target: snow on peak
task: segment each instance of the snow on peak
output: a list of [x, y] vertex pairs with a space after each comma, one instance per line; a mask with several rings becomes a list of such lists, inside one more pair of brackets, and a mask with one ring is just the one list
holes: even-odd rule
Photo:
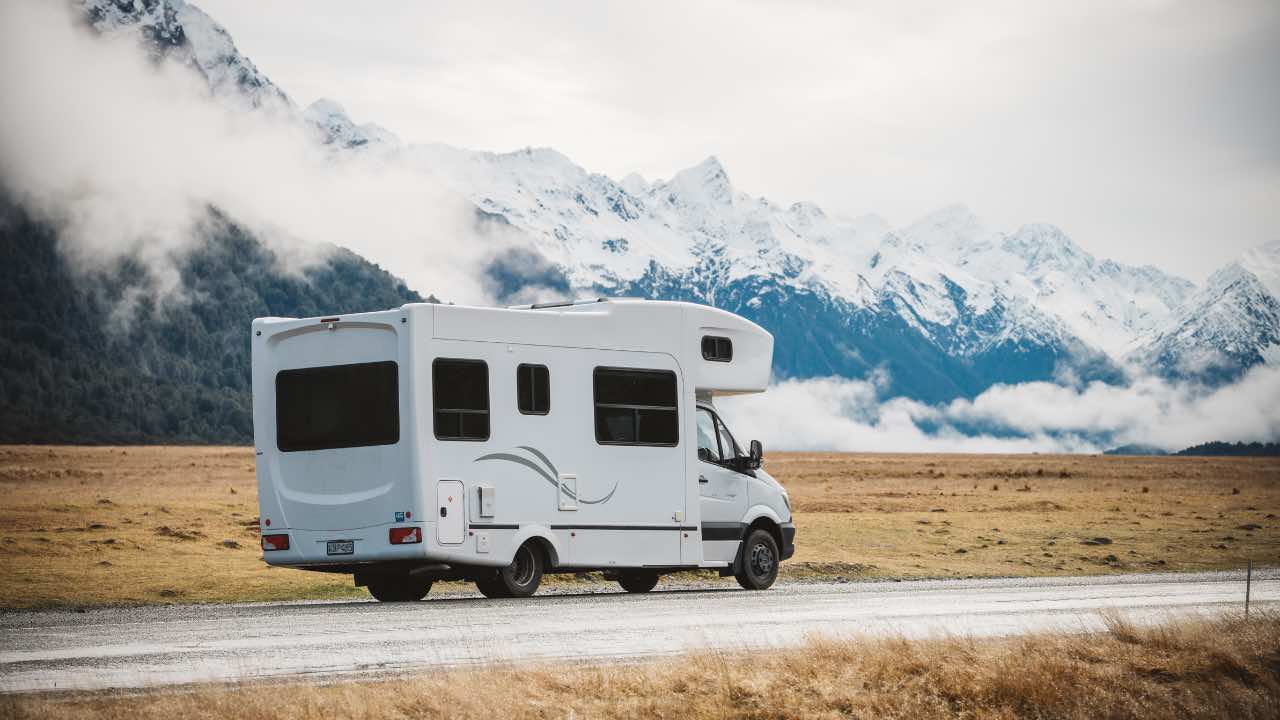
[[693, 204], [714, 204], [727, 205], [732, 204], [734, 193], [732, 185], [723, 166], [717, 157], [711, 155], [699, 164], [679, 172], [665, 185], [674, 195], [678, 195], [680, 199]]
[[954, 260], [958, 259], [975, 251], [988, 249], [992, 245], [994, 235], [966, 205], [955, 204], [930, 212], [899, 232], [908, 244], [915, 244]]
[[314, 102], [304, 112], [305, 119], [318, 129], [323, 143], [342, 148], [395, 147], [400, 145], [400, 141], [394, 134], [378, 125], [372, 123], [357, 125], [350, 119], [342, 105], [332, 100], [322, 98]]
[[1005, 250], [1025, 260], [1028, 269], [1047, 268], [1061, 270], [1087, 270], [1094, 265], [1094, 257], [1082, 249], [1058, 227], [1050, 224], [1028, 224], [1022, 226], [1017, 232], [1005, 239], [1002, 245]]
[[1247, 250], [1238, 261], [1241, 266], [1256, 276], [1270, 293], [1280, 299], [1280, 241], [1272, 241]]
[[650, 190], [650, 185], [640, 174], [633, 172], [623, 178], [619, 184], [625, 190], [630, 194], [636, 196], [640, 196], [648, 194]]
[[788, 213], [795, 218], [802, 227], [811, 227], [817, 223], [826, 220], [827, 216], [819, 206], [811, 202], [803, 201], [792, 204], [788, 209]]
[[923, 237], [970, 235], [984, 230], [981, 220], [967, 205], [956, 203], [933, 211], [925, 215], [906, 229], [907, 233]]
[[213, 96], [221, 100], [241, 107], [292, 116], [297, 111], [285, 93], [276, 86], [247, 58], [240, 53], [226, 29], [197, 7], [180, 0], [73, 0], [92, 28], [103, 34], [137, 33], [148, 53], [155, 59], [165, 59], [190, 67], [205, 79]]

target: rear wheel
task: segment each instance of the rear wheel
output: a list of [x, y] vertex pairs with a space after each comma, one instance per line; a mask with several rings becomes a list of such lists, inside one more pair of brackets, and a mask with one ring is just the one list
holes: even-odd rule
[[535, 593], [540, 583], [543, 572], [542, 552], [529, 542], [519, 548], [511, 564], [500, 571], [492, 578], [477, 580], [476, 584], [481, 593], [490, 598], [529, 597]]
[[656, 585], [659, 579], [658, 573], [652, 572], [640, 571], [620, 574], [618, 578], [618, 582], [623, 589], [630, 593], [646, 593], [652, 590]]
[[736, 579], [744, 589], [755, 590], [763, 590], [769, 588], [776, 580], [780, 555], [777, 543], [770, 533], [760, 528], [749, 533], [740, 550], [741, 555], [739, 569], [735, 574]]
[[505, 588], [498, 578], [493, 578], [476, 580], [476, 584], [481, 594], [488, 598], [504, 598], [510, 596], [505, 593]]
[[368, 583], [367, 589], [374, 598], [381, 602], [409, 602], [421, 600], [427, 595], [432, 585], [432, 581], [414, 581], [406, 579], [397, 579], [395, 580], [386, 580]]

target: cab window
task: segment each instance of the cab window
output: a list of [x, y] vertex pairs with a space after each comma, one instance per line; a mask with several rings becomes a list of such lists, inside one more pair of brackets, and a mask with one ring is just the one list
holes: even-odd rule
[[727, 460], [742, 457], [744, 454], [722, 421], [717, 416], [716, 423], [719, 433], [719, 442], [722, 458]]
[[697, 408], [697, 451], [699, 459], [708, 462], [719, 463], [722, 457], [719, 448], [714, 416], [704, 408]]

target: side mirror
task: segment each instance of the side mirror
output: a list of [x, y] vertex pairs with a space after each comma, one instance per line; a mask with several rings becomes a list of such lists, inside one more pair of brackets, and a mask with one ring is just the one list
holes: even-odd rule
[[751, 468], [760, 468], [763, 458], [763, 451], [762, 444], [757, 440], [751, 440], [749, 447], [749, 460]]

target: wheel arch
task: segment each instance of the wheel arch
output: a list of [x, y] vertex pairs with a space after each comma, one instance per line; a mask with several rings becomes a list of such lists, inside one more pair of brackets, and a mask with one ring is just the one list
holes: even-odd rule
[[521, 528], [512, 541], [510, 552], [512, 559], [520, 547], [527, 543], [532, 541], [542, 552], [548, 568], [558, 566], [561, 550], [554, 534], [544, 526], [535, 525]]
[[782, 521], [772, 509], [764, 505], [751, 508], [748, 512], [741, 540], [745, 543], [747, 536], [755, 529], [764, 529], [773, 537], [779, 548], [783, 547], [783, 541], [781, 529]]

